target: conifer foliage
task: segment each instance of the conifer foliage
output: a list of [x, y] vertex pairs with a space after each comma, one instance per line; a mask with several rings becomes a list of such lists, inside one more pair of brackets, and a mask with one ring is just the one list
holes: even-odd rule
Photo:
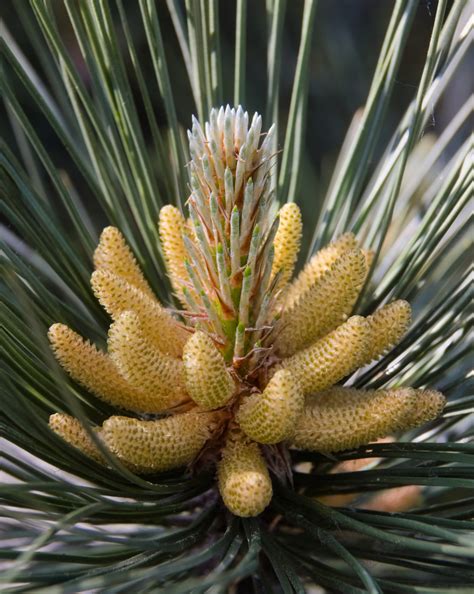
[[[7, 18], [2, 39], [3, 91], [10, 143], [2, 142], [1, 261], [0, 503], [1, 589], [10, 592], [242, 592], [303, 593], [317, 586], [328, 592], [460, 593], [472, 587], [474, 458], [469, 337], [469, 199], [472, 195], [469, 128], [470, 98], [445, 127], [427, 135], [438, 103], [448, 95], [467, 57], [472, 37], [469, 2], [440, 0], [431, 7], [432, 30], [412, 100], [398, 124], [386, 117], [419, 2], [395, 0], [364, 107], [355, 114], [328, 184], [318, 177], [308, 146], [308, 101], [321, 1], [305, 0], [298, 8], [278, 0], [231, 3], [236, 35], [223, 40], [224, 1], [92, 0], [88, 2], [32, 0], [12, 3], [15, 31]], [[290, 100], [283, 101], [283, 69], [288, 75], [287, 31], [295, 29], [295, 14], [301, 19]], [[248, 31], [261, 12], [264, 54], [254, 58]], [[256, 68], [268, 91], [256, 99], [250, 78]], [[51, 138], [62, 147], [60, 156], [50, 149]], [[162, 33], [171, 23], [176, 38]]]

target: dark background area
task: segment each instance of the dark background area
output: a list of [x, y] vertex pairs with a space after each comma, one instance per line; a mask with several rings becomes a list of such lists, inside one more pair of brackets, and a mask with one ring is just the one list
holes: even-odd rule
[[[314, 195], [324, 193], [331, 171], [354, 112], [364, 104], [394, 3], [390, 0], [319, 0], [311, 52], [306, 145], [302, 165], [302, 187], [306, 191], [298, 198], [309, 220], [314, 217]], [[381, 146], [388, 139], [415, 92], [425, 57], [437, 3], [430, 0], [420, 0], [415, 19], [398, 75], [385, 127], [380, 138]], [[264, 110], [267, 84], [266, 60], [267, 27], [264, 0], [248, 2], [247, 26], [246, 109], [250, 112]], [[188, 127], [195, 108], [183, 60], [165, 1], [156, 0], [178, 116], [183, 126]], [[290, 100], [301, 27], [304, 0], [295, 0], [287, 3], [284, 27], [280, 96], [281, 119], [285, 122]], [[95, 213], [95, 206], [87, 196], [87, 190], [74, 175], [64, 149], [34, 105], [22, 87], [18, 84], [18, 99], [35, 124], [36, 131], [46, 144], [50, 155], [59, 169], [64, 168], [70, 172], [85, 204]], [[225, 100], [232, 104], [235, 30], [235, 1], [221, 1], [220, 6], [221, 40], [223, 56], [224, 94]], [[126, 2], [130, 27], [145, 76], [150, 81], [150, 90], [159, 123], [165, 124], [161, 101], [155, 81], [138, 5]], [[41, 67], [24, 26], [15, 9], [17, 0], [2, 0], [1, 10], [6, 26], [34, 68], [41, 76]], [[89, 74], [83, 64], [62, 0], [53, 1], [63, 36], [85, 82]], [[443, 128], [443, 121], [457, 109], [455, 100], [446, 110], [441, 102], [430, 126]], [[10, 146], [15, 142], [2, 104], [1, 123], [2, 135]], [[131, 81], [138, 96], [135, 79], [131, 76]], [[280, 146], [284, 140], [280, 134]]]

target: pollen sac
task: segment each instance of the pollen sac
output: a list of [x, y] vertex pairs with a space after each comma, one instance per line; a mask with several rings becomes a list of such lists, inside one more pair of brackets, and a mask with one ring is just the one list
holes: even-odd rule
[[276, 350], [283, 356], [289, 356], [313, 342], [342, 323], [351, 312], [364, 281], [366, 273], [365, 259], [363, 253], [359, 250], [351, 250], [340, 257], [327, 272], [296, 301], [293, 306], [283, 311], [280, 322], [281, 330], [275, 341]]
[[446, 398], [442, 393], [436, 390], [426, 389], [415, 389], [416, 395], [416, 404], [406, 425], [401, 430], [408, 429], [422, 425], [438, 417], [442, 412], [446, 403]]
[[152, 344], [164, 354], [177, 357], [181, 356], [184, 345], [189, 336], [188, 332], [178, 324], [176, 320], [165, 310], [161, 306], [157, 301], [150, 298], [145, 294], [119, 277], [104, 270], [97, 270], [92, 274], [91, 283], [94, 293], [111, 317], [115, 320], [125, 311], [134, 311], [139, 317], [143, 328]]
[[282, 361], [281, 366], [291, 372], [298, 381], [305, 395], [327, 389], [357, 369], [366, 356], [370, 334], [369, 326], [366, 320], [360, 316], [353, 316], [335, 330], [318, 341], [311, 346]]
[[336, 387], [324, 392], [313, 395], [307, 402], [305, 409], [291, 443], [298, 448], [322, 452], [334, 452], [363, 445], [389, 434], [415, 427], [437, 417], [442, 411], [445, 401], [444, 396], [437, 391], [419, 390], [407, 388], [366, 391], [340, 387]]
[[351, 233], [346, 233], [315, 254], [306, 265], [295, 280], [291, 283], [285, 295], [285, 307], [289, 308], [329, 270], [342, 255], [351, 250], [357, 249], [358, 245], [355, 236]]
[[226, 367], [225, 362], [221, 354], [214, 345], [210, 337], [205, 333], [198, 331], [188, 340], [185, 346], [183, 356], [186, 389], [191, 398], [202, 408], [208, 410], [219, 408], [228, 402], [232, 396], [235, 388], [234, 382]]
[[183, 372], [183, 365], [181, 360], [160, 353], [150, 342], [143, 331], [139, 317], [133, 312], [123, 312], [111, 326], [109, 330], [108, 345], [108, 351], [115, 364], [127, 381], [147, 395], [147, 411], [151, 413], [160, 412], [176, 405], [186, 399]]
[[104, 463], [104, 458], [80, 422], [75, 418], [69, 415], [60, 413], [55, 413], [50, 416], [49, 421], [49, 425], [52, 431], [58, 435], [68, 443], [81, 451], [86, 455], [98, 462]]
[[244, 400], [238, 412], [237, 419], [243, 432], [252, 439], [257, 442], [265, 444], [276, 444], [291, 437], [304, 407], [304, 397], [298, 383], [289, 371], [283, 369], [276, 372], [262, 394], [253, 394]]
[[104, 229], [101, 234], [99, 244], [94, 253], [94, 263], [97, 270], [106, 270], [122, 279], [131, 285], [140, 290], [154, 300], [155, 298], [154, 294], [147, 282], [123, 236], [117, 228], [110, 226]]
[[130, 384], [122, 377], [114, 363], [108, 355], [100, 351], [93, 345], [65, 325], [61, 324], [54, 324], [50, 329], [48, 335], [55, 355], [61, 365], [72, 378], [103, 400], [119, 407], [138, 412], [146, 412], [151, 404], [149, 396]]
[[253, 517], [259, 515], [270, 503], [272, 496], [272, 484], [266, 464], [258, 445], [242, 436], [231, 435], [222, 453], [222, 458], [218, 465], [218, 487], [225, 505], [234, 515], [242, 517]]
[[288, 203], [283, 205], [279, 212], [279, 225], [274, 241], [274, 257], [272, 269], [272, 278], [277, 272], [281, 271], [281, 275], [279, 281], [280, 286], [285, 286], [292, 276], [300, 248], [302, 233], [302, 218], [300, 208], [294, 203]]
[[366, 318], [370, 328], [370, 337], [369, 346], [367, 354], [367, 363], [378, 358], [398, 343], [406, 332], [411, 322], [411, 308], [407, 301], [402, 300], [398, 300], [384, 306], [378, 310], [372, 315]]
[[188, 281], [188, 276], [185, 265], [185, 262], [188, 257], [184, 242], [183, 237], [187, 228], [186, 222], [179, 209], [171, 205], [167, 205], [160, 209], [159, 218], [159, 233], [163, 252], [170, 281], [175, 292], [178, 297], [182, 296], [184, 282]]
[[147, 421], [121, 416], [112, 416], [104, 422], [101, 434], [103, 441], [116, 456], [127, 466], [137, 472], [149, 473], [177, 468], [188, 464], [193, 461], [209, 437], [213, 428], [214, 418], [213, 413], [191, 411], [157, 420]]

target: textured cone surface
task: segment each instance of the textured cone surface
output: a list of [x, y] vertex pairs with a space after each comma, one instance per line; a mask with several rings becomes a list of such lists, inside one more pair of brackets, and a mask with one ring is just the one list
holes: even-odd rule
[[276, 350], [283, 356], [289, 356], [313, 342], [342, 323], [351, 312], [361, 288], [366, 274], [365, 259], [363, 253], [359, 250], [352, 250], [342, 255], [326, 273], [310, 288], [296, 302], [292, 307], [283, 311], [280, 322], [282, 328], [275, 341]]
[[71, 445], [83, 452], [83, 453], [99, 462], [104, 463], [104, 459], [100, 452], [97, 448], [80, 422], [73, 417], [66, 414], [56, 413], [50, 416], [49, 421], [49, 426], [54, 432]]
[[119, 370], [129, 383], [142, 391], [146, 398], [146, 402], [143, 402], [141, 408], [151, 413], [159, 412], [176, 405], [183, 401], [186, 397], [184, 386], [183, 365], [181, 360], [160, 353], [150, 342], [143, 331], [139, 318], [134, 312], [123, 312], [109, 330], [108, 345], [109, 354]]
[[441, 413], [445, 400], [441, 393], [433, 391], [417, 390], [410, 388], [365, 391], [348, 388], [336, 387], [325, 392], [315, 395], [308, 401], [292, 441], [293, 445], [301, 449], [324, 452], [334, 452], [363, 445], [394, 432], [407, 430], [435, 418]]
[[223, 451], [221, 460], [218, 466], [218, 482], [219, 490], [225, 505], [234, 515], [242, 517], [253, 517], [259, 515], [270, 503], [272, 496], [272, 485], [266, 464], [258, 445], [241, 436], [237, 439], [231, 435]]
[[131, 285], [140, 290], [154, 300], [155, 298], [154, 294], [147, 282], [123, 236], [117, 228], [110, 226], [104, 229], [101, 234], [99, 244], [94, 253], [94, 262], [96, 269], [102, 270], [106, 270], [122, 279]]
[[353, 316], [335, 330], [309, 347], [282, 361], [281, 365], [296, 377], [305, 395], [327, 389], [357, 369], [365, 357], [369, 336], [369, 327], [367, 321], [360, 316]]
[[127, 417], [113, 416], [104, 422], [102, 432], [103, 439], [113, 453], [119, 457], [125, 464], [139, 472], [148, 472], [163, 471], [179, 467], [188, 464], [193, 461], [209, 437], [213, 421], [213, 413], [201, 413], [192, 411], [187, 413], [179, 414], [155, 421], [144, 421]]
[[446, 403], [446, 399], [444, 395], [438, 391], [427, 389], [417, 389], [415, 391], [417, 395], [417, 405], [412, 413], [412, 417], [408, 419], [409, 423], [406, 428], [408, 429], [422, 425], [438, 417], [442, 412]]
[[280, 370], [275, 373], [262, 394], [253, 394], [244, 400], [238, 412], [237, 419], [243, 432], [252, 439], [260, 443], [274, 444], [287, 439], [292, 436], [304, 406], [304, 397], [298, 383], [288, 370]]
[[55, 323], [50, 329], [48, 334], [56, 357], [62, 366], [72, 378], [84, 386], [98, 397], [116, 406], [138, 412], [146, 412], [148, 403], [146, 395], [136, 388], [132, 386], [120, 375], [119, 371], [109, 356], [102, 352], [65, 325]]
[[378, 310], [372, 315], [366, 318], [370, 328], [370, 336], [369, 346], [366, 359], [367, 363], [379, 357], [399, 343], [409, 326], [411, 321], [411, 308], [407, 301], [402, 300], [398, 300], [384, 306]]
[[198, 331], [188, 340], [185, 346], [183, 356], [186, 389], [191, 398], [201, 407], [208, 410], [218, 408], [227, 403], [232, 396], [235, 388], [233, 380], [226, 368], [224, 359], [211, 340], [205, 333]]
[[160, 210], [159, 217], [159, 233], [167, 270], [173, 289], [178, 297], [182, 296], [183, 282], [189, 278], [185, 267], [185, 260], [189, 257], [183, 240], [183, 235], [186, 230], [186, 221], [178, 209], [171, 205], [166, 205]]
[[343, 254], [358, 247], [356, 237], [351, 233], [346, 233], [330, 244], [316, 253], [306, 265], [297, 277], [288, 288], [285, 297], [285, 307], [289, 308], [328, 271]]
[[91, 282], [94, 293], [111, 317], [115, 320], [125, 311], [133, 311], [138, 315], [149, 340], [154, 346], [164, 354], [177, 357], [181, 356], [183, 347], [189, 336], [188, 332], [181, 327], [177, 323], [161, 305], [119, 277], [103, 270], [99, 270], [92, 273]]
[[291, 278], [297, 259], [300, 247], [302, 234], [302, 218], [300, 208], [294, 203], [287, 203], [279, 210], [279, 225], [274, 242], [274, 258], [272, 268], [272, 278], [278, 271], [282, 271], [279, 282], [280, 286], [284, 286]]

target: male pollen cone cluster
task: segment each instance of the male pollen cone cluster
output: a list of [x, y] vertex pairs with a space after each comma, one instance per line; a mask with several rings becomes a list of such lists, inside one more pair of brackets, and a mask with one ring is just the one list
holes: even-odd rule
[[[217, 485], [226, 507], [237, 516], [257, 516], [267, 507], [273, 494], [269, 470], [287, 446], [328, 453], [351, 448], [428, 421], [441, 413], [445, 398], [436, 391], [406, 388], [363, 391], [336, 385], [357, 369], [380, 357], [401, 339], [410, 321], [410, 304], [400, 300], [387, 304], [367, 318], [350, 315], [366, 278], [370, 254], [361, 249], [352, 233], [345, 234], [312, 257], [296, 279], [291, 282], [302, 235], [301, 212], [294, 202], [285, 204], [278, 213], [271, 185], [274, 127], [262, 135], [262, 117], [227, 107], [213, 110], [203, 129], [195, 119], [188, 135], [191, 160], [189, 164], [190, 192], [187, 202], [188, 218], [170, 204], [160, 210], [159, 236], [171, 286], [183, 309], [172, 312], [158, 302], [118, 228], [106, 227], [94, 255], [95, 269], [91, 281], [94, 293], [113, 320], [109, 331], [107, 353], [102, 352], [65, 325], [54, 324], [48, 333], [56, 358], [71, 377], [98, 397], [124, 411], [124, 416], [112, 416], [94, 430], [99, 439], [126, 467], [138, 473], [154, 473], [188, 465], [198, 472], [200, 459], [217, 465]], [[98, 462], [107, 462], [77, 419], [58, 412], [50, 417], [51, 429]]]

